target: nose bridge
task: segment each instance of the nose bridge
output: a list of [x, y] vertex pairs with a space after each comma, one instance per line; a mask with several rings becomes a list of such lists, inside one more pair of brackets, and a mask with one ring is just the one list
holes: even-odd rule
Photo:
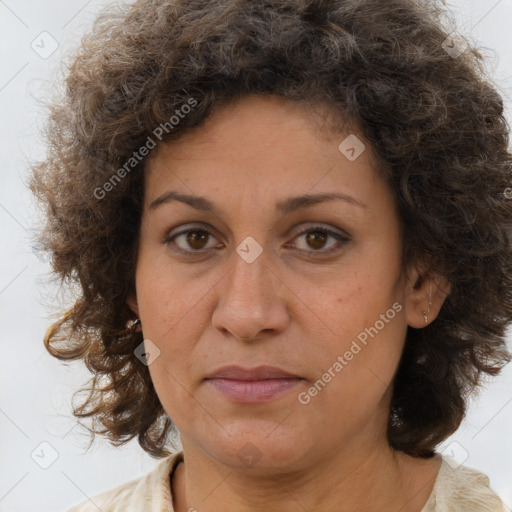
[[237, 247], [237, 251], [232, 254], [232, 267], [220, 284], [218, 302], [215, 307], [212, 320], [214, 327], [223, 331], [228, 332], [240, 339], [249, 340], [254, 339], [261, 330], [280, 330], [284, 328], [287, 322], [286, 306], [280, 303], [280, 298], [274, 288], [275, 280], [273, 273], [269, 268], [268, 254], [263, 250], [253, 259], [247, 256], [254, 256], [257, 248], [254, 242], [248, 241], [248, 253], [240, 249], [246, 249], [243, 242]]
[[[237, 300], [239, 293], [243, 297], [245, 291], [248, 299], [253, 296], [262, 293], [263, 281], [270, 277], [263, 274], [270, 272], [267, 267], [268, 261], [268, 249], [265, 249], [267, 242], [262, 233], [269, 233], [266, 229], [258, 231], [258, 222], [267, 222], [271, 220], [264, 217], [261, 207], [262, 202], [260, 193], [253, 189], [251, 195], [251, 190], [247, 187], [242, 187], [240, 194], [235, 200], [238, 214], [235, 229], [235, 240], [240, 236], [235, 245], [236, 250], [232, 256], [232, 270], [228, 277], [229, 283], [229, 289], [237, 294]], [[259, 297], [260, 302], [263, 297]]]
[[250, 302], [255, 312], [264, 305], [264, 302], [268, 299], [272, 280], [270, 274], [267, 255], [262, 246], [251, 237], [248, 237], [239, 244], [233, 257], [232, 265], [232, 269], [228, 277], [228, 286], [227, 295], [234, 299], [242, 305]]

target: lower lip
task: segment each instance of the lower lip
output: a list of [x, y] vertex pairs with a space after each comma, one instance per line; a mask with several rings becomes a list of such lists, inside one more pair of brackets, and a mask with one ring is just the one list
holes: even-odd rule
[[260, 380], [256, 381], [236, 380], [219, 378], [207, 379], [208, 383], [228, 398], [241, 403], [260, 403], [270, 401], [282, 395], [288, 391], [296, 387], [303, 379], [297, 378], [284, 378]]

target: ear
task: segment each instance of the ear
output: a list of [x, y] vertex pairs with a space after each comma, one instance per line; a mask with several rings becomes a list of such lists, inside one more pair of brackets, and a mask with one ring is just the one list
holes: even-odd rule
[[130, 294], [127, 299], [126, 302], [129, 307], [135, 314], [137, 318], [140, 318], [138, 305], [136, 297], [134, 294]]
[[[449, 294], [451, 290], [451, 285], [446, 279], [441, 276], [430, 273], [426, 270], [426, 265], [422, 263], [418, 263], [413, 265], [409, 270], [406, 288], [405, 308], [407, 324], [414, 328], [423, 328], [435, 320], [446, 298]], [[428, 318], [425, 322], [425, 314]]]

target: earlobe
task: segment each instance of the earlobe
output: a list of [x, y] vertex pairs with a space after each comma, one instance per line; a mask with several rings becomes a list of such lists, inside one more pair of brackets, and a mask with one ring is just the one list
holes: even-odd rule
[[410, 278], [407, 287], [407, 295], [405, 300], [406, 308], [405, 307], [407, 324], [414, 328], [424, 328], [435, 320], [446, 298], [449, 294], [451, 290], [451, 285], [446, 279], [441, 276], [436, 275], [427, 277], [420, 274], [416, 268], [410, 273]]
[[432, 303], [428, 297], [428, 295], [427, 294], [428, 304], [428, 308], [426, 311], [422, 311], [423, 316], [425, 320], [425, 324], [427, 325], [429, 321], [428, 315], [431, 313], [430, 309], [432, 305]]
[[133, 311], [137, 318], [139, 318], [139, 310], [137, 301], [134, 295], [130, 294], [127, 299], [126, 302], [130, 309]]

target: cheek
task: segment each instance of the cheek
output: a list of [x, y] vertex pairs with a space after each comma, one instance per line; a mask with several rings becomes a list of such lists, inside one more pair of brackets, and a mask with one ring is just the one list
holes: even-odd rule
[[351, 415], [361, 417], [375, 409], [385, 392], [389, 389], [401, 357], [406, 331], [405, 315], [400, 303], [396, 302], [385, 308], [376, 308], [374, 317], [371, 322], [366, 321], [366, 313], [352, 319], [356, 327], [347, 329], [344, 336], [329, 344], [329, 357], [324, 353], [318, 366], [322, 371], [308, 393], [322, 398], [318, 402], [318, 407], [335, 411], [336, 416]]
[[[337, 289], [335, 295], [331, 294], [331, 300], [326, 302], [322, 314], [323, 323], [330, 327], [331, 333], [323, 339], [321, 350], [317, 350], [311, 355], [316, 367], [317, 377], [320, 381], [311, 392], [321, 398], [318, 402], [318, 406], [336, 409], [342, 414], [355, 414], [356, 410], [375, 407], [391, 383], [401, 356], [407, 328], [401, 288], [397, 283], [395, 268], [389, 267], [387, 273], [383, 267], [369, 266], [358, 268], [350, 278], [346, 277], [333, 286]], [[322, 400], [330, 403], [322, 406]]]
[[197, 421], [198, 409], [193, 401], [191, 401], [191, 394], [188, 390], [188, 384], [186, 380], [186, 373], [180, 373], [180, 367], [174, 368], [167, 359], [163, 359], [166, 357], [163, 353], [161, 357], [149, 366], [150, 375], [155, 391], [162, 406], [168, 416], [180, 431], [184, 431]]
[[172, 268], [166, 260], [160, 256], [151, 258], [143, 252], [139, 259], [136, 276], [137, 292], [137, 297], [140, 315], [143, 326], [144, 336], [161, 340], [168, 338], [172, 339], [186, 330], [185, 325], [190, 322], [189, 317], [194, 314], [194, 308], [200, 304], [201, 298], [206, 292], [206, 287], [201, 282], [186, 280], [179, 274], [179, 270]]
[[316, 304], [322, 304], [319, 310], [324, 324], [330, 327], [335, 336], [331, 336], [330, 350], [337, 351], [349, 349], [351, 341], [358, 340], [363, 348], [365, 341], [377, 340], [387, 339], [387, 343], [381, 342], [385, 351], [392, 345], [400, 344], [405, 335], [405, 317], [403, 313], [403, 294], [395, 279], [393, 270], [389, 269], [387, 274], [379, 269], [364, 271], [359, 269], [351, 276], [345, 277], [337, 282], [333, 278], [331, 288], [337, 293], [318, 295]]

